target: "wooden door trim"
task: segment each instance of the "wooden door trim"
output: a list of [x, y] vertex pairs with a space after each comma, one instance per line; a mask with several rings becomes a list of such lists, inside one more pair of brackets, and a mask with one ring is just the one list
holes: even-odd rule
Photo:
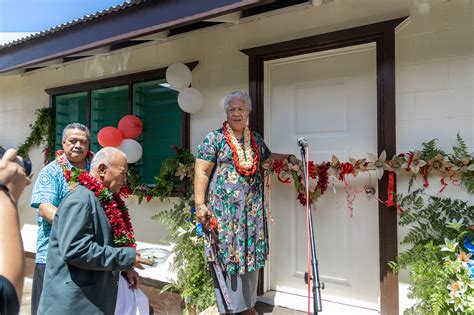
[[[264, 134], [264, 63], [271, 60], [295, 56], [304, 54], [374, 42], [376, 43], [377, 85], [377, 150], [379, 155], [384, 149], [389, 157], [396, 153], [395, 62], [395, 28], [407, 18], [406, 17], [396, 19], [308, 37], [241, 50], [249, 59], [249, 93], [253, 103], [253, 112], [250, 118], [250, 126], [262, 135]], [[399, 314], [398, 276], [388, 267], [388, 262], [395, 260], [397, 253], [397, 210], [393, 207], [388, 207], [384, 204], [378, 203], [379, 223], [380, 304], [381, 314]], [[378, 183], [379, 198], [387, 200], [388, 179], [385, 175]], [[263, 294], [263, 277], [260, 277], [259, 290]]]

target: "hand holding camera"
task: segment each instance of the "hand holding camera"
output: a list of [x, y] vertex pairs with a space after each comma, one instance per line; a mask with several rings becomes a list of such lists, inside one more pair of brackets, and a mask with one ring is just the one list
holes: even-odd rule
[[[6, 188], [4, 188], [7, 192], [15, 206], [21, 194], [26, 186], [30, 184], [30, 181], [27, 177], [24, 161], [19, 157], [17, 157], [17, 153], [15, 149], [10, 149], [0, 153], [1, 156], [3, 152], [3, 156], [0, 162], [0, 184]], [[31, 170], [31, 164], [30, 164], [29, 173]]]

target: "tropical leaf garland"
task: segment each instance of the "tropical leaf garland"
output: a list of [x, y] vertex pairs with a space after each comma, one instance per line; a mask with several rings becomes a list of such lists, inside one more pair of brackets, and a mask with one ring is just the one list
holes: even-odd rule
[[[450, 182], [456, 185], [462, 184], [470, 194], [474, 194], [474, 158], [468, 153], [466, 144], [459, 134], [457, 134], [457, 142], [453, 149], [453, 154], [448, 154], [436, 146], [436, 138], [422, 144], [422, 149], [399, 154], [390, 159], [386, 159], [384, 150], [379, 158], [374, 154], [368, 153], [369, 161], [365, 158], [359, 159], [349, 158], [349, 162], [342, 162], [334, 155], [330, 161], [324, 161], [318, 164], [310, 162], [310, 166], [319, 174], [321, 169], [329, 166], [329, 175], [334, 175], [333, 179], [343, 181], [347, 184], [348, 175], [357, 176], [360, 172], [375, 171], [382, 177], [384, 173], [392, 172], [409, 176], [408, 192], [410, 192], [417, 177], [422, 176], [424, 188], [429, 186], [428, 177], [433, 174], [442, 176], [440, 181], [444, 188]], [[278, 179], [285, 184], [292, 183], [298, 193], [298, 200], [305, 205], [306, 199], [301, 166], [296, 166], [286, 161], [275, 161], [266, 169], [270, 173], [276, 174]], [[310, 201], [314, 204], [324, 191], [317, 191], [318, 185], [314, 190], [310, 190]]]
[[52, 108], [43, 108], [35, 110], [35, 114], [37, 117], [34, 123], [30, 126], [31, 132], [23, 144], [18, 147], [18, 155], [19, 155], [25, 158], [29, 157], [28, 153], [31, 148], [44, 144], [43, 152], [44, 154], [44, 160], [45, 164], [50, 161], [54, 160], [54, 156], [55, 152], [54, 148], [55, 146], [55, 119]]

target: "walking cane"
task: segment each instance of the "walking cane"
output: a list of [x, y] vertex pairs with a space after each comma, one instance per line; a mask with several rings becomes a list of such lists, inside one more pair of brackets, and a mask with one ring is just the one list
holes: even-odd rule
[[[228, 309], [232, 309], [231, 299], [228, 293], [225, 281], [221, 267], [217, 259], [217, 248], [218, 236], [214, 224], [208, 222], [204, 228], [204, 237], [210, 246], [205, 248], [206, 261], [207, 261], [209, 267], [213, 272], [216, 276], [219, 287]], [[215, 218], [210, 218], [211, 219], [208, 221], [215, 220]]]

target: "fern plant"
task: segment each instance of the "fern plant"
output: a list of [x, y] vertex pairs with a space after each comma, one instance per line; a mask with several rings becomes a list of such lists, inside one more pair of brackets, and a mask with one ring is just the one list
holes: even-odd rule
[[474, 207], [463, 201], [424, 195], [421, 189], [405, 196], [398, 196], [398, 202], [404, 210], [400, 217], [399, 225], [411, 227], [401, 243], [411, 245], [409, 249], [399, 254], [396, 262], [391, 262], [390, 266], [396, 272], [411, 266], [410, 277], [412, 284], [409, 289], [409, 298], [420, 300], [404, 314], [462, 314], [474, 312], [474, 279], [470, 278], [470, 272], [467, 266], [470, 257], [463, 245], [464, 238], [469, 232], [474, 219]]
[[453, 155], [449, 158], [454, 165], [458, 165], [459, 168], [465, 168], [465, 171], [461, 173], [461, 184], [466, 188], [469, 193], [474, 194], [474, 170], [472, 170], [472, 167], [469, 167], [470, 161], [472, 158], [468, 151], [467, 146], [462, 138], [458, 132], [457, 137], [457, 144], [453, 148]]
[[437, 149], [436, 143], [437, 139], [433, 139], [427, 142], [423, 142], [422, 144], [421, 159], [425, 160], [429, 160], [432, 159], [438, 155], [446, 156], [446, 153], [442, 150], [438, 148]]
[[[156, 179], [157, 185], [154, 189], [155, 195], [163, 199], [169, 196], [179, 181], [186, 188], [181, 196], [171, 209], [162, 211], [151, 217], [168, 226], [168, 235], [163, 241], [174, 244], [173, 250], [174, 256], [173, 266], [177, 271], [177, 281], [164, 287], [162, 291], [177, 290], [187, 305], [185, 312], [202, 311], [216, 303], [212, 279], [206, 264], [203, 239], [197, 234], [194, 202], [192, 196], [193, 186], [192, 186], [194, 158], [190, 151], [178, 150], [176, 158], [166, 160], [162, 165], [159, 175]], [[181, 181], [178, 175], [185, 173]]]

